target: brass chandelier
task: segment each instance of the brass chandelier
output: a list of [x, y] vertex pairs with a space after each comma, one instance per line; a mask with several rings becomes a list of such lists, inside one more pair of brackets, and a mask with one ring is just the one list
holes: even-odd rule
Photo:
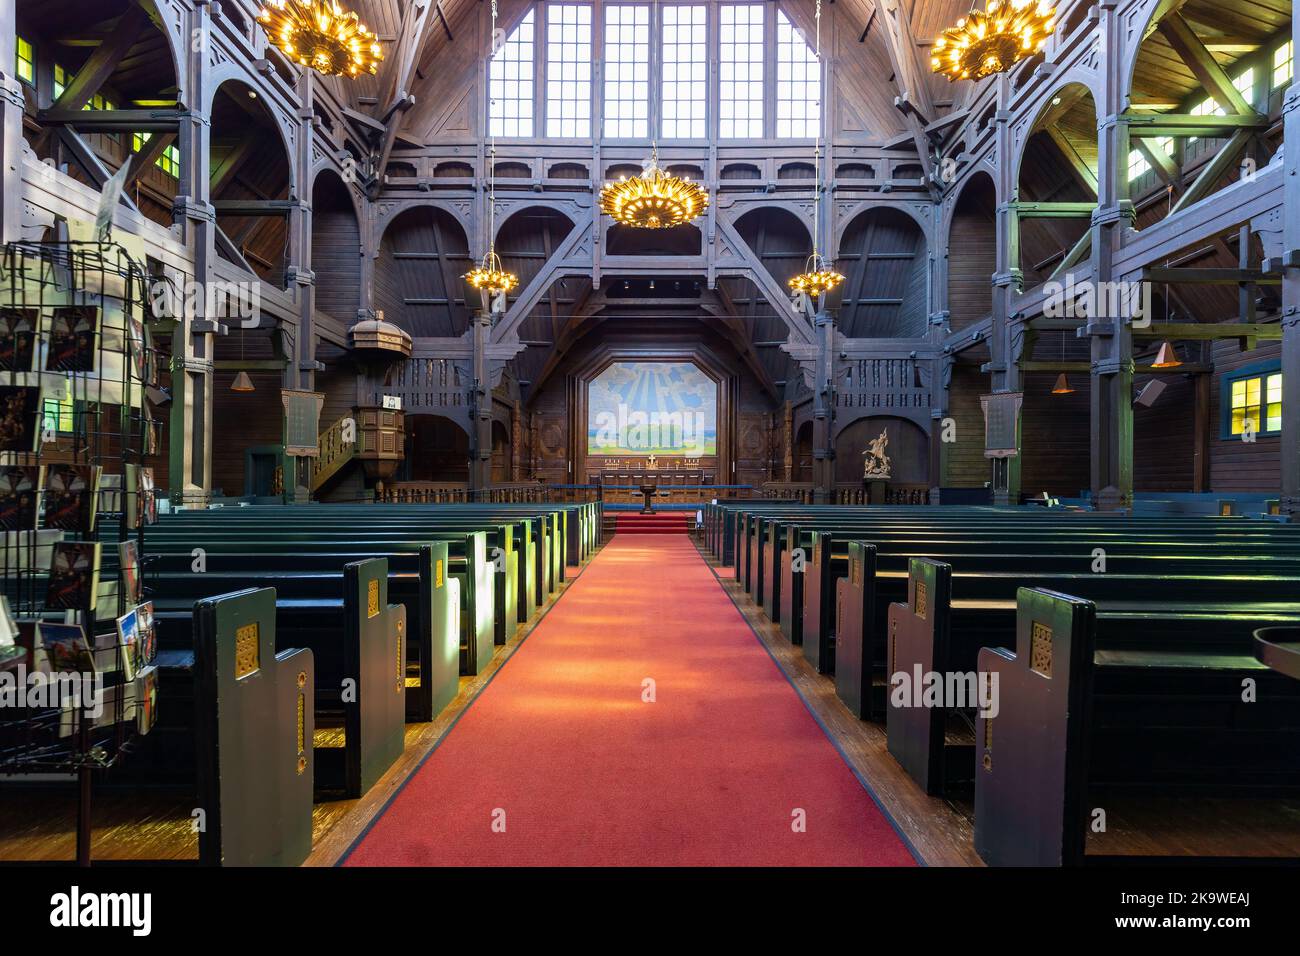
[[844, 281], [845, 276], [834, 270], [831, 263], [823, 256], [815, 252], [807, 260], [804, 272], [790, 279], [788, 285], [793, 293], [807, 295], [814, 298], [831, 291]]
[[465, 274], [464, 278], [474, 289], [493, 294], [508, 293], [518, 285], [519, 279], [517, 275], [505, 270], [499, 256], [495, 253], [494, 248], [490, 248], [477, 267]]
[[[488, 123], [490, 132], [488, 155], [488, 185], [487, 208], [488, 250], [475, 268], [463, 276], [470, 286], [489, 297], [504, 296], [519, 285], [519, 277], [506, 269], [495, 249], [495, 220], [496, 204], [495, 199], [496, 153], [495, 131], [489, 114]], [[490, 34], [496, 44], [498, 9], [497, 0], [492, 0], [490, 7], [492, 26]], [[489, 111], [493, 101], [489, 97]], [[494, 45], [492, 56], [496, 53]]]
[[361, 23], [357, 13], [345, 10], [334, 0], [265, 0], [256, 17], [267, 33], [269, 39], [291, 59], [324, 75], [356, 77], [362, 73], [375, 74], [384, 56], [376, 35]]
[[672, 175], [658, 166], [657, 147], [652, 150], [652, 156], [640, 175], [629, 179], [623, 175], [618, 181], [605, 183], [600, 195], [600, 206], [603, 213], [618, 223], [636, 228], [653, 229], [664, 229], [690, 222], [707, 210], [709, 198], [703, 187], [688, 178]]
[[1055, 8], [1045, 0], [989, 0], [986, 11], [972, 10], [968, 16], [959, 20], [955, 27], [947, 29], [934, 43], [931, 60], [933, 72], [945, 74], [950, 82], [962, 79], [977, 80], [995, 73], [1005, 72], [1021, 61], [1041, 51], [1054, 28]]
[[[789, 280], [788, 285], [792, 293], [815, 299], [831, 291], [846, 279], [833, 268], [833, 263], [817, 251], [820, 238], [820, 212], [822, 189], [820, 158], [821, 124], [819, 119], [817, 130], [818, 134], [814, 146], [815, 192], [813, 208], [813, 250], [805, 265], [805, 271]], [[815, 7], [816, 36], [815, 45], [816, 57], [820, 72], [820, 38], [821, 0], [817, 0]]]

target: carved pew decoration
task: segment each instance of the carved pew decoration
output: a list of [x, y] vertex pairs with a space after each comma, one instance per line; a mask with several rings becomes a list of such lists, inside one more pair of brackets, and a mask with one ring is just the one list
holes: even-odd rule
[[299, 865], [311, 852], [314, 758], [311, 744], [314, 732], [314, 659], [310, 650], [294, 649], [276, 653], [276, 590], [256, 589], [210, 598], [195, 604], [196, 739], [198, 796], [203, 825], [199, 835], [200, 862], [207, 866]]
[[835, 676], [837, 694], [855, 715], [869, 720], [876, 706], [872, 698], [873, 679], [871, 646], [874, 642], [876, 547], [865, 542], [851, 541], [848, 545], [848, 574], [836, 581], [836, 631]]
[[[926, 707], [917, 698], [923, 689], [915, 676], [936, 673], [950, 661], [952, 570], [950, 565], [929, 559], [911, 559], [909, 563], [908, 604], [890, 604], [888, 615], [888, 669], [891, 687], [887, 715], [888, 749], [900, 765], [930, 794], [944, 794], [949, 767], [945, 754], [946, 707]], [[913, 685], [908, 706], [896, 706], [893, 690], [895, 674]], [[971, 756], [967, 747], [961, 754], [967, 762]]]
[[1086, 781], [1096, 616], [1095, 604], [1047, 590], [1022, 588], [1017, 595], [1016, 653], [1003, 648], [981, 648], [978, 671], [989, 674], [998, 695], [996, 718], [976, 720], [975, 848], [988, 865], [1037, 866], [1077, 865], [1083, 861], [1087, 830]]
[[325, 782], [340, 778], [348, 798], [361, 797], [402, 754], [404, 746], [406, 702], [407, 615], [405, 605], [388, 605], [388, 559], [376, 558], [344, 565], [345, 681], [354, 681], [352, 700], [343, 697], [344, 725], [347, 743], [342, 767], [331, 766], [337, 748], [323, 748], [318, 757], [318, 771]]

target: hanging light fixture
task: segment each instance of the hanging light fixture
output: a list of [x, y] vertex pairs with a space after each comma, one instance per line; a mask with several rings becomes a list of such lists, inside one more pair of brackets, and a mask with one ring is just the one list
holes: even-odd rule
[[494, 248], [490, 248], [477, 267], [465, 274], [465, 278], [473, 288], [493, 294], [508, 293], [518, 285], [519, 280], [517, 275], [505, 270], [499, 256], [495, 253]]
[[630, 179], [622, 175], [617, 182], [607, 182], [601, 190], [600, 203], [601, 211], [619, 224], [642, 229], [666, 229], [693, 221], [707, 209], [710, 200], [704, 188], [687, 177], [675, 176], [659, 167], [656, 143], [650, 157], [641, 174]]
[[[822, 185], [820, 170], [821, 144], [821, 97], [819, 92], [818, 108], [819, 112], [817, 131], [814, 146], [814, 163], [813, 250], [805, 265], [805, 271], [788, 280], [789, 289], [796, 294], [805, 294], [811, 297], [819, 297], [832, 290], [844, 281], [845, 277], [833, 269], [833, 262], [818, 252], [821, 238], [820, 216]], [[817, 0], [815, 8], [816, 33], [815, 38], [815, 51], [820, 77], [821, 73], [820, 36], [821, 0]]]
[[1178, 357], [1173, 345], [1169, 340], [1163, 340], [1160, 346], [1155, 360], [1152, 364], [1152, 368], [1161, 369], [1180, 367], [1183, 363]]
[[256, 16], [271, 41], [291, 59], [324, 75], [356, 77], [363, 73], [375, 74], [384, 56], [377, 35], [361, 23], [357, 13], [346, 10], [333, 0], [264, 0]]
[[[1070, 386], [1067, 375], [1063, 370], [1058, 376], [1058, 378], [1051, 392], [1054, 395], [1061, 395], [1072, 394], [1075, 390]], [[1066, 333], [1063, 332], [1061, 336], [1061, 359], [1063, 363], [1065, 359], [1065, 353]]]
[[[488, 249], [477, 266], [463, 277], [472, 287], [491, 296], [507, 294], [519, 285], [519, 277], [506, 269], [495, 251], [495, 184], [496, 152], [495, 133], [490, 114], [488, 120], [490, 134], [488, 164]], [[492, 29], [490, 35], [496, 43], [498, 9], [497, 0], [491, 0]], [[489, 97], [489, 111], [494, 101]]]
[[[231, 391], [238, 393], [250, 393], [256, 390], [249, 376], [245, 370], [240, 369], [231, 385]], [[244, 364], [245, 358], [245, 342], [243, 330], [241, 328], [240, 337], [240, 365]]]
[[1054, 29], [1055, 8], [1045, 0], [989, 0], [986, 11], [973, 10], [935, 40], [932, 50], [932, 72], [945, 74], [950, 82], [962, 79], [977, 80], [995, 73], [1005, 72], [1026, 58], [1041, 52]]
[[[1158, 369], [1175, 368], [1183, 364], [1178, 357], [1171, 340], [1166, 339], [1161, 341], [1155, 360], [1152, 364], [1152, 368]], [[1172, 320], [1170, 309], [1170, 295], [1169, 284], [1166, 282], [1164, 294], [1165, 321], [1168, 325]], [[1167, 191], [1167, 214], [1172, 211], [1172, 183]], [[1168, 260], [1165, 268], [1169, 267]]]

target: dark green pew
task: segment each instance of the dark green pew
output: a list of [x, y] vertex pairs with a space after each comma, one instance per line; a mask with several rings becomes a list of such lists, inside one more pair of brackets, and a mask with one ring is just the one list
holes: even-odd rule
[[[407, 625], [406, 656], [406, 721], [429, 722], [458, 694], [464, 633], [461, 623], [461, 580], [450, 571], [447, 541], [424, 544], [416, 542], [352, 542], [353, 551], [336, 551], [302, 542], [289, 552], [278, 542], [265, 543], [232, 541], [213, 546], [206, 552], [206, 573], [219, 573], [236, 580], [252, 571], [272, 575], [305, 571], [332, 572], [352, 562], [380, 556], [389, 562], [388, 598], [405, 606]], [[159, 551], [148, 558], [144, 582], [154, 594], [167, 593], [168, 585], [159, 575], [204, 578], [193, 572], [190, 552]], [[210, 578], [197, 586], [211, 587]]]
[[[893, 541], [877, 534], [877, 544], [847, 541], [846, 576], [835, 577], [835, 620], [834, 649], [837, 692], [858, 716], [880, 720], [884, 714], [883, 692], [870, 700], [863, 690], [885, 671], [885, 644], [890, 602], [907, 600], [907, 575], [912, 558], [919, 555], [953, 562], [961, 571], [1031, 569], [1035, 572], [1093, 574], [1094, 558], [1088, 547], [1092, 540], [1051, 540], [988, 542], [981, 540], [942, 539]], [[1170, 544], [1145, 540], [1136, 531], [1133, 541], [1109, 543], [1103, 576], [1117, 574], [1158, 575], [1167, 574], [1255, 575], [1300, 574], [1300, 540], [1274, 542], [1268, 555], [1258, 553], [1263, 545], [1223, 539], [1191, 540]], [[848, 654], [853, 662], [840, 668], [838, 660]], [[824, 643], [832, 639], [822, 631]]]
[[[1261, 617], [1287, 619], [1300, 613], [1300, 603], [1279, 602], [1278, 594], [1300, 593], [1300, 574], [1292, 564], [1291, 577], [1256, 575], [1244, 577], [1181, 574], [1165, 560], [1165, 572], [1147, 570], [1134, 573], [1052, 573], [1040, 558], [1018, 558], [1022, 571], [1007, 571], [1018, 562], [1005, 556], [966, 556], [957, 571], [945, 562], [924, 558], [913, 558], [902, 603], [889, 604], [887, 638], [882, 666], [859, 665], [851, 656], [837, 672], [837, 688], [842, 692], [850, 672], [860, 681], [855, 692], [864, 697], [873, 677], [882, 693], [890, 682], [916, 674], [967, 674], [975, 671], [980, 648], [1005, 643], [1014, 625], [1014, 596], [1022, 585], [1044, 590], [1087, 593], [1099, 609], [1098, 646], [1107, 651], [1155, 651], [1167, 657], [1179, 654], [1243, 654]], [[962, 756], [960, 744], [951, 744], [948, 710], [899, 704], [890, 693], [887, 721], [890, 751], [911, 776], [931, 793], [941, 793], [955, 782], [968, 781], [975, 772], [973, 761]], [[868, 580], [873, 556], [868, 545], [854, 551], [854, 561], [862, 560], [861, 580]]]
[[[365, 553], [384, 554], [397, 561], [397, 554], [415, 552], [424, 544], [446, 546], [446, 575], [460, 581], [460, 634], [462, 674], [476, 675], [492, 658], [495, 639], [495, 568], [488, 559], [486, 531], [436, 533], [415, 529], [408, 533], [392, 532], [388, 534], [311, 529], [264, 528], [260, 533], [255, 528], [243, 529], [216, 524], [196, 530], [176, 527], [163, 522], [148, 540], [149, 549], [158, 554], [171, 553], [183, 558], [194, 548], [201, 548], [207, 553], [262, 551], [272, 547], [288, 555], [287, 570], [293, 570], [292, 556], [312, 553], [341, 554], [347, 549]], [[427, 659], [435, 662], [441, 659], [442, 635], [430, 634]], [[419, 590], [415, 597], [437, 589], [437, 556], [432, 567], [416, 572], [433, 578], [435, 587]], [[162, 582], [153, 585], [162, 593], [166, 593]], [[425, 647], [414, 657], [423, 661]], [[413, 593], [404, 586], [403, 594], [409, 597]], [[429, 631], [421, 624], [420, 635]]]
[[311, 853], [314, 756], [311, 743], [314, 727], [314, 673], [312, 652], [306, 649], [276, 650], [276, 590], [263, 588], [206, 598], [194, 607], [194, 651], [187, 674], [194, 689], [194, 748], [198, 807], [206, 816], [199, 837], [200, 862], [206, 865], [251, 866], [297, 866]]
[[[1246, 798], [1289, 796], [1300, 790], [1300, 702], [1294, 681], [1263, 666], [1250, 654], [1165, 654], [1139, 651], [1107, 652], [1096, 649], [1097, 608], [1087, 600], [1042, 590], [1022, 589], [1016, 597], [1015, 648], [982, 648], [976, 665], [1000, 685], [998, 714], [976, 720], [975, 848], [989, 865], [1061, 866], [1090, 862], [1113, 863], [1125, 858], [1085, 858], [1087, 835], [1094, 810], [1131, 793], [1224, 794]], [[1243, 702], [1242, 682], [1255, 681], [1256, 701]], [[1252, 805], [1243, 799], [1241, 812], [1252, 812]]]
[[340, 725], [343, 734], [324, 734], [315, 749], [316, 785], [320, 791], [341, 790], [349, 797], [360, 797], [401, 754], [404, 746], [405, 704], [406, 607], [388, 604], [388, 562], [380, 557], [343, 565], [337, 571], [302, 573], [242, 570], [234, 572], [156, 574], [155, 617], [160, 648], [181, 653], [194, 645], [196, 622], [191, 608], [208, 596], [255, 581], [275, 581], [277, 619], [275, 633], [282, 646], [309, 648], [313, 653], [317, 723]]

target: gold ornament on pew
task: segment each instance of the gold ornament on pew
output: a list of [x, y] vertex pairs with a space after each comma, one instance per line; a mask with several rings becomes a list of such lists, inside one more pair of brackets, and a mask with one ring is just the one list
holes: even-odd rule
[[707, 209], [709, 202], [707, 192], [698, 184], [685, 177], [674, 176], [659, 167], [656, 149], [640, 175], [632, 178], [621, 177], [618, 181], [604, 184], [600, 196], [600, 206], [603, 213], [622, 225], [647, 229], [666, 229], [693, 221]]
[[471, 286], [478, 290], [487, 292], [491, 295], [507, 293], [514, 289], [519, 283], [518, 276], [504, 269], [502, 262], [494, 250], [490, 250], [481, 261], [479, 265], [464, 276]]
[[977, 80], [993, 74], [1007, 71], [1021, 61], [1042, 51], [1054, 28], [1055, 7], [1039, 0], [990, 0], [985, 11], [973, 11], [934, 41], [931, 60], [933, 72], [945, 74], [950, 82], [962, 79]]
[[805, 272], [795, 276], [789, 280], [788, 285], [792, 292], [805, 294], [814, 298], [831, 291], [844, 281], [845, 276], [835, 271], [824, 257], [815, 252], [807, 261]]
[[265, 0], [256, 17], [271, 41], [291, 59], [326, 76], [358, 76], [363, 73], [375, 74], [384, 56], [377, 35], [360, 22], [358, 14], [344, 9], [334, 0]]

